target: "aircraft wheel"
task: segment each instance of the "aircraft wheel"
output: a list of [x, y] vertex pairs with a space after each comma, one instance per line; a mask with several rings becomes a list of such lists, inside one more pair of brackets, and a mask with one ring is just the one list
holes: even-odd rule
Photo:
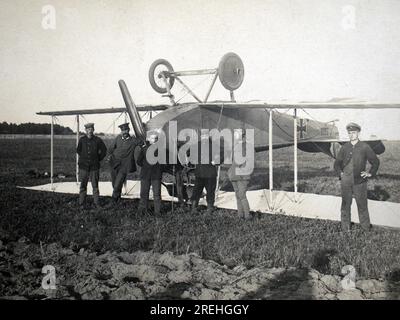
[[228, 90], [233, 91], [239, 88], [243, 82], [244, 76], [244, 66], [242, 61], [238, 55], [231, 52], [224, 55], [221, 60], [219, 64], [218, 71], [219, 78], [223, 86]]
[[[172, 72], [174, 71], [172, 66], [167, 60], [163, 59], [159, 59], [155, 61], [154, 61], [150, 67], [149, 72], [149, 80], [152, 87], [157, 92], [162, 94], [167, 93], [167, 89], [164, 81], [161, 76], [161, 72]], [[169, 85], [170, 89], [173, 87], [175, 78], [171, 77], [167, 77], [167, 81], [169, 81]]]

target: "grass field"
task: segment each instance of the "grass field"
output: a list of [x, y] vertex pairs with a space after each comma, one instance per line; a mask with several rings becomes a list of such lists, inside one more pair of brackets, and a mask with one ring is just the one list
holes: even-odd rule
[[[168, 250], [178, 254], [194, 251], [203, 257], [231, 266], [242, 264], [249, 266], [288, 267], [313, 267], [324, 273], [339, 274], [343, 266], [350, 264], [356, 267], [358, 277], [384, 277], [400, 274], [400, 232], [396, 230], [377, 229], [365, 234], [357, 225], [349, 234], [343, 234], [337, 222], [264, 214], [251, 221], [244, 221], [236, 216], [235, 211], [222, 209], [210, 215], [203, 214], [193, 215], [184, 208], [170, 212], [169, 204], [165, 202], [161, 216], [139, 216], [136, 211], [138, 202], [133, 200], [123, 201], [117, 210], [97, 211], [92, 209], [83, 212], [78, 209], [76, 196], [36, 192], [16, 188], [16, 185], [31, 185], [48, 183], [48, 179], [30, 177], [25, 174], [30, 170], [49, 171], [49, 140], [1, 140], [0, 145], [0, 186], [1, 190], [0, 241], [10, 241], [25, 236], [35, 243], [46, 243], [57, 242], [74, 249], [87, 248], [101, 253], [108, 250], [119, 251], [151, 250], [162, 252]], [[299, 152], [299, 175], [300, 191], [327, 194], [337, 194], [335, 177], [332, 171], [332, 160], [324, 155]], [[381, 156], [380, 178], [370, 182], [371, 190], [378, 190], [375, 194], [395, 202], [400, 202], [400, 165], [396, 158], [400, 155], [400, 143], [387, 141], [385, 154]], [[55, 140], [55, 173], [62, 172], [69, 175], [68, 180], [74, 180], [75, 165], [74, 142], [70, 140]], [[288, 190], [292, 189], [292, 149], [274, 151], [276, 168], [274, 188]], [[267, 186], [267, 169], [258, 169], [252, 180], [252, 189]], [[104, 170], [101, 175], [102, 180], [109, 180], [108, 173]], [[231, 188], [226, 182], [224, 188]]]

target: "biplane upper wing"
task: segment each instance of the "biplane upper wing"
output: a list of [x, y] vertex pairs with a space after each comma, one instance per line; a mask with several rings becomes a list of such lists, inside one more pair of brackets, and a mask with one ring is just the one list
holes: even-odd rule
[[258, 101], [241, 103], [231, 102], [209, 102], [198, 105], [211, 106], [219, 106], [223, 105], [228, 108], [247, 108], [252, 109], [256, 108], [267, 109], [332, 109], [400, 109], [400, 103], [385, 102], [381, 103], [376, 102], [372, 102], [354, 101], [347, 97], [345, 101], [337, 101], [333, 99], [323, 102], [312, 102], [302, 101], [298, 102], [280, 101], [276, 102], [272, 101], [268, 102], [256, 102]]
[[[127, 112], [126, 107], [119, 107], [115, 108], [111, 107], [111, 108], [86, 109], [65, 110], [51, 111], [41, 112], [37, 112], [38, 115], [61, 116], [70, 115], [98, 114], [119, 113]], [[167, 109], [169, 105], [137, 105], [136, 107], [138, 111], [162, 111]]]

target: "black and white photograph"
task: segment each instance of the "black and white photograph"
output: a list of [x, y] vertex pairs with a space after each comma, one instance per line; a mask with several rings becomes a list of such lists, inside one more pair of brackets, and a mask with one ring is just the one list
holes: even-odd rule
[[0, 300], [137, 300], [146, 302], [145, 313], [149, 318], [211, 316], [248, 317], [256, 309], [251, 303], [260, 300], [400, 300], [400, 2], [395, 0], [213, 0], [150, 0], [0, 0]]

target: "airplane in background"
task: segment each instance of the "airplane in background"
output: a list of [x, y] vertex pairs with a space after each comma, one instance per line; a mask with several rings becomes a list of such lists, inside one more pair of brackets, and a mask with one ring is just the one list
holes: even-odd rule
[[[297, 148], [306, 152], [321, 152], [331, 157], [335, 157], [340, 146], [347, 141], [339, 139], [339, 133], [334, 121], [326, 122], [320, 122], [315, 120], [297, 117], [297, 109], [318, 109], [399, 108], [399, 104], [382, 104], [359, 102], [346, 99], [335, 99], [325, 102], [267, 102], [247, 103], [235, 102], [234, 91], [240, 87], [244, 78], [244, 64], [238, 55], [234, 53], [227, 53], [222, 58], [217, 68], [186, 71], [175, 71], [167, 60], [161, 59], [154, 61], [149, 70], [149, 81], [154, 90], [170, 100], [170, 104], [156, 105], [135, 105], [125, 82], [120, 79], [119, 84], [126, 108], [113, 108], [43, 112], [36, 114], [53, 116], [74, 115], [79, 119], [79, 115], [86, 114], [98, 114], [126, 112], [129, 116], [136, 136], [141, 139], [145, 140], [147, 131], [156, 131], [163, 130], [168, 137], [169, 121], [176, 121], [178, 132], [186, 128], [195, 129], [198, 133], [202, 129], [254, 129], [255, 152], [259, 152], [269, 150], [270, 154], [269, 164], [270, 186], [272, 177], [272, 149], [294, 146], [295, 162], [294, 178], [295, 182], [295, 192], [297, 192]], [[180, 77], [212, 74], [212, 81], [204, 99], [199, 98], [183, 81]], [[217, 77], [230, 94], [230, 101], [208, 101], [209, 96], [216, 82]], [[195, 100], [196, 102], [178, 103], [172, 93], [172, 88], [177, 81]], [[166, 167], [166, 171], [176, 175], [178, 197], [182, 196], [182, 183], [181, 170], [177, 170], [173, 165]], [[380, 139], [364, 140], [370, 145], [376, 154], [381, 154], [386, 150]], [[140, 115], [142, 111], [161, 111], [144, 124]], [[294, 109], [294, 115], [290, 115], [277, 110]], [[77, 133], [79, 132], [79, 120], [78, 124]]]
[[[156, 60], [149, 69], [149, 81], [154, 90], [170, 99], [171, 105], [146, 123], [146, 130], [163, 130], [168, 137], [168, 123], [173, 120], [177, 122], [178, 132], [183, 129], [190, 128], [198, 132], [202, 129], [234, 129], [239, 128], [254, 129], [256, 152], [268, 150], [271, 144], [273, 149], [291, 146], [297, 141], [297, 146], [300, 150], [308, 152], [322, 152], [334, 158], [339, 145], [347, 141], [340, 140], [338, 130], [333, 121], [326, 123], [304, 118], [295, 118], [291, 115], [278, 112], [277, 109], [316, 108], [334, 108], [345, 105], [367, 106], [365, 104], [355, 103], [348, 100], [334, 100], [324, 103], [305, 102], [295, 103], [237, 103], [234, 98], [234, 90], [238, 89], [244, 80], [244, 68], [243, 63], [239, 56], [234, 53], [227, 53], [220, 61], [218, 68], [187, 71], [174, 71], [170, 63], [163, 59]], [[144, 138], [146, 134], [136, 106], [132, 99], [124, 81], [120, 79], [119, 84], [129, 116], [134, 127], [136, 136]], [[213, 74], [212, 83], [204, 99], [202, 101], [179, 77], [206, 74]], [[207, 100], [218, 76], [221, 83], [230, 93], [231, 100], [208, 102]], [[177, 104], [171, 90], [176, 81], [180, 83], [187, 91], [197, 102]], [[385, 148], [381, 140], [375, 139], [366, 141], [377, 154], [382, 154]], [[269, 118], [273, 110], [273, 120], [272, 143], [269, 143]], [[293, 131], [296, 126], [296, 133]]]

